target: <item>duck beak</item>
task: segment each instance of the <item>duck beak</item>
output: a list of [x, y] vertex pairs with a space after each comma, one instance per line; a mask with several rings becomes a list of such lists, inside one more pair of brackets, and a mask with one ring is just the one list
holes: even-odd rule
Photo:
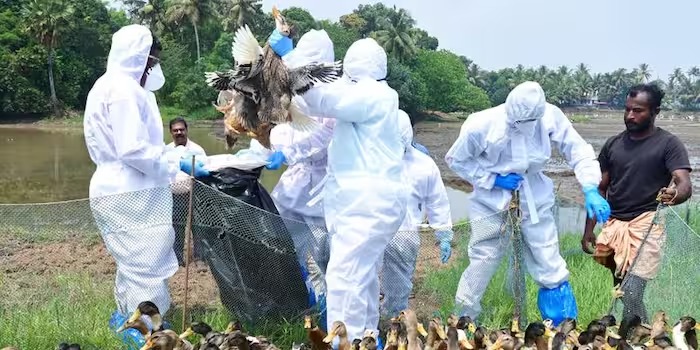
[[553, 338], [555, 336], [555, 332], [553, 332], [550, 328], [546, 328], [545, 330], [545, 334], [544, 335], [549, 338]]
[[311, 319], [308, 317], [306, 317], [304, 323], [304, 328], [306, 329], [310, 329], [311, 327]]
[[150, 339], [144, 344], [145, 345], [138, 350], [147, 350], [152, 349], [154, 345], [151, 339]]
[[441, 327], [436, 327], [436, 332], [439, 338], [443, 340], [447, 339], [447, 336], [443, 328]]
[[131, 323], [134, 322], [142, 315], [140, 310], [138, 309], [134, 311], [127, 321], [127, 323]]
[[427, 337], [428, 335], [428, 334], [424, 328], [424, 326], [420, 323], [418, 323], [417, 326], [417, 330], [423, 337]]
[[476, 327], [474, 323], [469, 323], [468, 328], [469, 332], [474, 333], [476, 331]]
[[473, 345], [468, 340], [464, 339], [459, 342], [465, 349], [472, 350], [474, 349]]
[[694, 327], [693, 328], [697, 330], [700, 330], [700, 323], [696, 323]]
[[185, 339], [190, 336], [194, 335], [194, 332], [190, 326], [186, 331], [179, 336], [180, 339]]
[[332, 341], [336, 336], [336, 331], [334, 330], [330, 330], [327, 335], [323, 340], [324, 343], [331, 343]]

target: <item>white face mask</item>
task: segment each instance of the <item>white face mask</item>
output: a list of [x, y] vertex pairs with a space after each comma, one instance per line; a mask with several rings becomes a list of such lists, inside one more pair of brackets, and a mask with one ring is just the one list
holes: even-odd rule
[[525, 122], [517, 123], [513, 126], [517, 133], [527, 137], [533, 137], [534, 135], [537, 124], [537, 121], [529, 121]]
[[160, 64], [155, 64], [150, 71], [147, 76], [145, 81], [144, 88], [149, 91], [156, 91], [161, 88], [165, 82], [165, 78], [162, 71]]

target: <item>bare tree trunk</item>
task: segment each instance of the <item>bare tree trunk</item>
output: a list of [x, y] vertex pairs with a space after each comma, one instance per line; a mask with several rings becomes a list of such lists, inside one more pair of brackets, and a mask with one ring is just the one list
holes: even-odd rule
[[198, 64], [201, 58], [200, 53], [200, 44], [198, 34], [198, 30], [197, 26], [193, 21], [193, 25], [195, 36], [196, 42], [197, 56], [197, 60]]
[[48, 64], [48, 73], [49, 83], [51, 98], [51, 103], [54, 114], [58, 115], [58, 102], [54, 84], [53, 65], [54, 61], [55, 51], [53, 47], [49, 47]]

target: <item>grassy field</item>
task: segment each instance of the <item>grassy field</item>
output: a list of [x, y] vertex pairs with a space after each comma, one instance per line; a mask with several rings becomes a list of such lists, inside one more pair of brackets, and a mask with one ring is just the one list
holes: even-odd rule
[[[0, 272], [0, 347], [12, 345], [22, 349], [52, 349], [61, 341], [80, 343], [83, 349], [120, 349], [124, 348], [106, 326], [114, 307], [112, 276], [98, 280], [87, 273], [69, 272], [46, 275], [27, 276], [20, 283], [9, 280], [3, 268]], [[678, 221], [668, 220], [669, 240], [666, 248], [667, 255], [675, 258], [667, 262], [661, 275], [647, 290], [649, 308], [663, 307], [673, 318], [686, 314], [700, 316], [700, 300], [688, 298], [684, 288], [694, 288], [699, 282], [696, 253], [700, 246], [700, 237]], [[611, 299], [611, 278], [609, 272], [580, 251], [580, 235], [562, 235], [561, 249], [571, 273], [571, 281], [579, 308], [579, 322], [584, 325], [607, 312]], [[466, 259], [466, 235], [460, 235], [454, 256], [446, 267], [427, 268], [415, 286], [416, 299], [428, 300], [441, 307], [438, 311], [444, 318], [453, 311], [453, 300], [459, 278], [468, 263]], [[489, 286], [482, 302], [484, 306], [481, 323], [490, 328], [509, 325], [514, 304], [505, 287], [507, 265], [504, 261]], [[288, 349], [293, 342], [302, 342], [306, 340], [302, 319], [274, 322], [250, 329], [253, 334], [267, 336], [283, 349]], [[222, 308], [198, 309], [192, 310], [192, 319], [204, 321], [222, 330], [232, 318]], [[528, 276], [527, 281], [527, 320], [531, 321], [539, 319], [536, 303], [537, 288]], [[181, 330], [181, 310], [176, 308], [165, 315], [177, 332]], [[700, 224], [700, 215], [689, 215], [690, 225], [697, 229]], [[42, 236], [33, 238], [37, 245], [51, 240]], [[23, 285], [41, 285], [44, 287], [28, 289]]]

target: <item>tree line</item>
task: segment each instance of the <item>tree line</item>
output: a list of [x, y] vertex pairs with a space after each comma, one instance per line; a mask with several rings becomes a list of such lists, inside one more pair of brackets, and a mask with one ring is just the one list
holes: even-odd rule
[[[138, 23], [149, 26], [161, 40], [164, 49], [160, 57], [167, 82], [156, 94], [162, 108], [177, 108], [192, 118], [217, 118], [221, 115], [211, 107], [217, 93], [204, 82], [204, 71], [229, 69], [232, 65], [231, 46], [234, 31], [240, 26], [248, 25], [262, 44], [275, 26], [270, 9], [263, 9], [260, 0], [121, 0], [121, 9], [108, 8], [101, 0], [2, 0], [0, 4], [0, 113], [7, 116], [48, 115], [82, 109], [92, 84], [104, 71], [113, 33], [125, 24]], [[549, 101], [562, 107], [583, 105], [619, 108], [624, 105], [625, 91], [633, 84], [650, 81], [653, 72], [645, 63], [631, 70], [622, 68], [610, 73], [592, 74], [583, 62], [573, 69], [567, 66], [530, 68], [520, 66], [493, 71], [484, 70], [468, 58], [439, 48], [439, 40], [420, 28], [407, 10], [378, 4], [362, 5], [335, 21], [315, 19], [307, 10], [297, 7], [283, 9], [282, 14], [298, 28], [295, 41], [309, 29], [324, 29], [333, 41], [336, 59], [342, 59], [349, 46], [358, 39], [372, 36], [388, 53], [388, 83], [400, 94], [401, 108], [410, 113], [426, 111], [457, 112], [472, 112], [502, 103], [511, 89], [522, 81], [535, 80], [542, 84]], [[667, 91], [666, 108], [680, 110], [700, 110], [700, 68], [694, 67], [685, 72], [678, 67], [665, 81], [655, 81]]]

